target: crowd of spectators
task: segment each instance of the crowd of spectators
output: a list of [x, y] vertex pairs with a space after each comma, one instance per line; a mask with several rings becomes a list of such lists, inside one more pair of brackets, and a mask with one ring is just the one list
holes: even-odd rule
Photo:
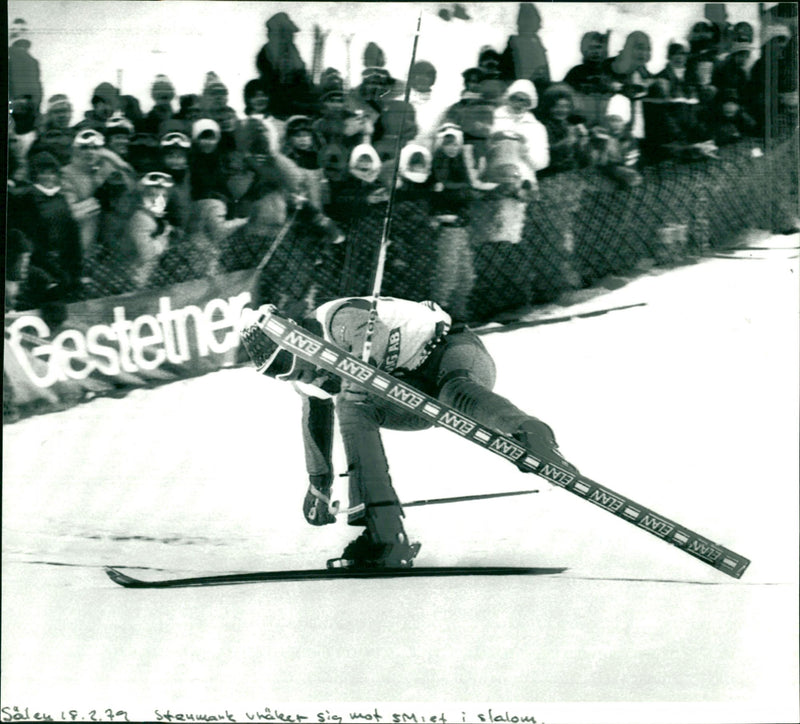
[[[328, 280], [321, 295], [367, 294], [397, 153], [399, 160], [387, 293], [419, 299], [435, 296], [461, 317], [475, 276], [471, 260], [476, 241], [518, 241], [526, 205], [538, 200], [540, 179], [590, 168], [623, 190], [642, 184], [642, 167], [666, 161], [704, 163], [714, 159], [721, 147], [743, 138], [775, 137], [797, 125], [797, 23], [794, 3], [762, 33], [760, 50], [754, 46], [754, 29], [746, 22], [699, 20], [659, 58], [653, 58], [647, 32], [631, 31], [617, 55], [609, 55], [609, 34], [588, 30], [580, 42], [581, 60], [560, 81], [552, 78], [540, 36], [541, 19], [533, 3], [520, 3], [517, 30], [504, 49], [480, 48], [464, 70], [460, 99], [449, 107], [440, 100], [453, 95], [437, 86], [437, 69], [428, 60], [417, 60], [406, 80], [391, 77], [382, 48], [372, 42], [365, 49], [359, 84], [351, 89], [338, 69], [326, 68], [314, 78], [293, 43], [298, 28], [283, 11], [266, 20], [267, 42], [254, 59], [257, 75], [242, 88], [245, 113], [240, 117], [229, 104], [231, 89], [211, 70], [199, 92], [179, 94], [166, 74], [153, 78], [148, 109], [107, 82], [99, 82], [81, 119], [76, 117], [77, 100], [59, 92], [44, 96], [24, 20], [12, 22], [9, 55], [10, 129], [6, 309], [29, 309], [147, 288], [255, 266], [282, 228], [293, 227], [281, 253], [298, 253], [293, 275]], [[305, 283], [286, 279], [302, 293]]]

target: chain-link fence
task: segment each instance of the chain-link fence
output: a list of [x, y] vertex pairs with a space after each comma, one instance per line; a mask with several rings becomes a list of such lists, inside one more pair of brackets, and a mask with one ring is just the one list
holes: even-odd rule
[[[795, 133], [764, 153], [750, 140], [720, 148], [716, 158], [681, 163], [669, 161], [643, 168], [641, 184], [625, 189], [596, 169], [575, 170], [541, 178], [536, 199], [528, 201], [486, 193], [474, 197], [462, 217], [435, 216], [425, 195], [396, 195], [382, 293], [417, 300], [436, 299], [458, 320], [483, 321], [506, 310], [555, 300], [566, 291], [590, 287], [609, 275], [629, 275], [652, 264], [676, 264], [730, 243], [744, 229], [757, 228], [780, 232], [790, 227], [797, 219], [797, 141]], [[302, 315], [321, 302], [340, 296], [370, 294], [386, 214], [386, 200], [371, 204], [365, 197], [360, 204], [325, 208], [346, 239], [336, 245], [303, 210], [291, 216], [291, 224], [260, 275], [257, 301], [271, 301], [291, 314]], [[151, 288], [227, 271], [255, 268], [272, 247], [280, 227], [256, 234], [247, 224], [216, 245], [189, 235], [176, 238], [159, 260], [146, 287]], [[95, 297], [125, 291], [127, 281], [119, 268], [96, 261], [89, 268]]]

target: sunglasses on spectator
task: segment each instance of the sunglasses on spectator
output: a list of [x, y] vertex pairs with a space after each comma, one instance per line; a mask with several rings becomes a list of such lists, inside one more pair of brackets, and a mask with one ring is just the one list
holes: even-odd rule
[[87, 129], [78, 133], [75, 137], [74, 142], [77, 147], [83, 147], [96, 148], [104, 146], [105, 142], [103, 136], [95, 130]]
[[174, 181], [170, 175], [162, 172], [151, 172], [143, 176], [140, 183], [146, 186], [166, 188], [170, 188], [174, 185]]
[[186, 149], [191, 148], [191, 141], [185, 134], [178, 132], [171, 132], [164, 135], [160, 142], [160, 146], [163, 148], [175, 147], [175, 146]]

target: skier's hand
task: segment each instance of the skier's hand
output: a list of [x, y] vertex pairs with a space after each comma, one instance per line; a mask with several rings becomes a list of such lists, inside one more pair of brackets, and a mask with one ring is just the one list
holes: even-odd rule
[[332, 482], [329, 475], [311, 475], [310, 482], [303, 504], [303, 513], [308, 523], [315, 526], [320, 526], [336, 522], [336, 517], [332, 513], [329, 506], [331, 505], [330, 496]]

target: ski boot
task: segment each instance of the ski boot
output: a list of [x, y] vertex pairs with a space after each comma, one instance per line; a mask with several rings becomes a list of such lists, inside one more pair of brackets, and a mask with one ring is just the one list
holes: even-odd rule
[[[578, 469], [564, 458], [556, 442], [553, 431], [548, 425], [534, 417], [530, 417], [525, 422], [521, 423], [512, 437], [517, 440], [525, 447], [535, 454], [539, 454], [548, 460], [576, 476], [580, 475]], [[531, 472], [529, 468], [519, 465], [519, 469], [525, 472]]]
[[348, 544], [339, 558], [331, 559], [327, 562], [328, 568], [404, 568], [413, 566], [413, 561], [420, 548], [420, 543], [410, 543], [400, 520], [399, 508], [395, 506], [381, 508], [367, 508], [367, 526], [360, 536]]

